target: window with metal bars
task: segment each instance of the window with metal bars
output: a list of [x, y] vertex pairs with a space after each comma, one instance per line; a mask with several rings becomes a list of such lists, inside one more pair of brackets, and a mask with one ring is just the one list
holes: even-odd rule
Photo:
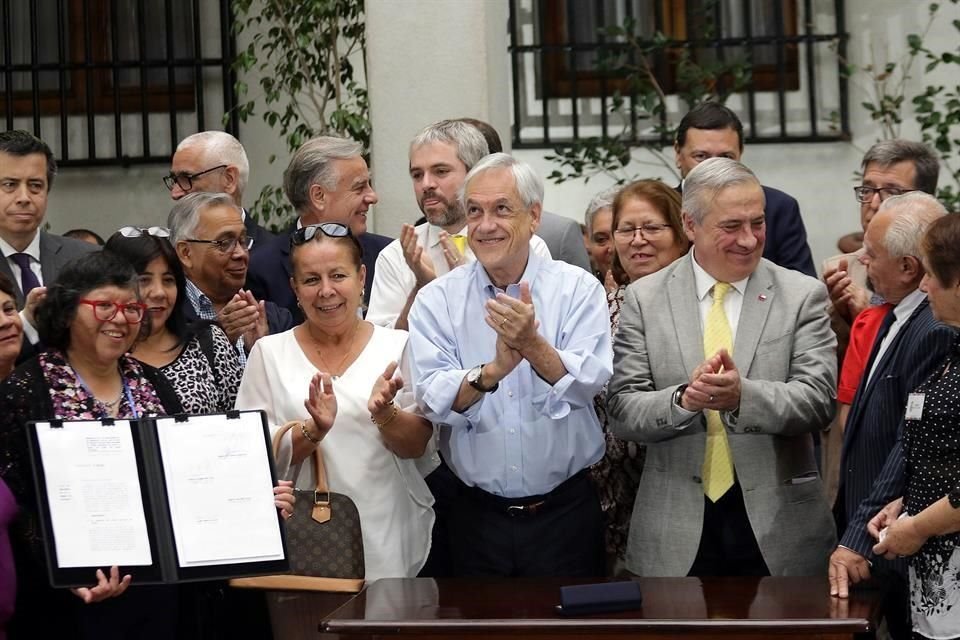
[[[234, 77], [231, 65], [235, 53], [230, 0], [0, 0], [0, 110], [7, 128], [28, 128], [51, 145], [60, 165], [120, 165], [167, 162], [178, 141], [189, 134], [209, 128], [221, 128], [221, 117], [235, 106]], [[226, 129], [236, 134], [237, 122], [232, 118]]]
[[[638, 40], [661, 42], [647, 55], [646, 62], [667, 99], [662, 121], [679, 120], [688, 107], [677, 96], [683, 80], [677, 76], [681, 51], [700, 63], [741, 60], [750, 73], [746, 89], [729, 96], [726, 103], [741, 115], [748, 142], [829, 141], [849, 138], [846, 79], [840, 71], [847, 38], [843, 26], [843, 0], [597, 0], [589, 3], [576, 0], [510, 0], [510, 51], [513, 80], [513, 146], [523, 148], [547, 147], [589, 137], [611, 137], [626, 134], [627, 140], [636, 142], [658, 140], [663, 131], [637, 121], [638, 103], [625, 78], [603, 63], [612, 59], [628, 60], [641, 54], [623, 37], [609, 34], [611, 26], [631, 24]], [[732, 80], [723, 74], [715, 80], [721, 87]], [[615, 111], [610, 108], [622, 95], [624, 107]]]

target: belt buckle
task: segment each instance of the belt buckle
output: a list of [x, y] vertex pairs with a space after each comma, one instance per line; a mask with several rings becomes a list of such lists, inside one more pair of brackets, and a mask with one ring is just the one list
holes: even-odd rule
[[538, 502], [525, 505], [511, 505], [507, 507], [507, 513], [512, 517], [534, 516], [545, 503], [546, 502], [542, 500]]

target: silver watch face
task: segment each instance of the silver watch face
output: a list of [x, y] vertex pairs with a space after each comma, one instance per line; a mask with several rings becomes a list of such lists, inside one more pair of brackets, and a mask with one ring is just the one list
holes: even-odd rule
[[481, 374], [481, 367], [477, 366], [468, 371], [467, 376], [467, 382], [470, 384], [476, 384], [479, 382]]

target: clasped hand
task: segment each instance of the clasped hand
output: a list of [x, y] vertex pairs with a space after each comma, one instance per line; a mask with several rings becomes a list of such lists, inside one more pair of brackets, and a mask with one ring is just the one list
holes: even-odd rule
[[395, 375], [399, 364], [395, 361], [388, 364], [384, 372], [376, 380], [368, 401], [368, 410], [371, 416], [379, 421], [387, 416], [383, 415], [393, 402], [397, 394], [405, 386], [401, 375]]
[[696, 367], [691, 376], [690, 381], [683, 395], [682, 406], [689, 411], [715, 410], [720, 411], [735, 411], [740, 406], [741, 384], [738, 368], [726, 349], [722, 349]]
[[218, 312], [218, 320], [222, 328], [231, 342], [235, 343], [242, 335], [245, 349], [249, 351], [257, 339], [269, 333], [265, 305], [263, 301], [258, 302], [249, 290], [241, 290]]
[[496, 354], [494, 362], [500, 371], [500, 377], [504, 377], [517, 366], [524, 357], [524, 353], [535, 346], [541, 338], [537, 332], [539, 325], [536, 315], [528, 282], [521, 282], [519, 286], [520, 290], [520, 299], [514, 298], [504, 293], [498, 293], [495, 299], [488, 300], [485, 305], [486, 314], [485, 321], [497, 334]]

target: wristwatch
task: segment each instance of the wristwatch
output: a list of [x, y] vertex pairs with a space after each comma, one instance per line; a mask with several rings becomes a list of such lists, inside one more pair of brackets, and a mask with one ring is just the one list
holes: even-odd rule
[[497, 390], [499, 384], [496, 382], [493, 386], [488, 388], [483, 386], [481, 378], [484, 365], [478, 365], [467, 372], [466, 379], [469, 385], [476, 390], [482, 393], [491, 393]]
[[685, 391], [689, 384], [680, 384], [675, 391], [672, 396], [672, 403], [682, 408], [682, 398]]

